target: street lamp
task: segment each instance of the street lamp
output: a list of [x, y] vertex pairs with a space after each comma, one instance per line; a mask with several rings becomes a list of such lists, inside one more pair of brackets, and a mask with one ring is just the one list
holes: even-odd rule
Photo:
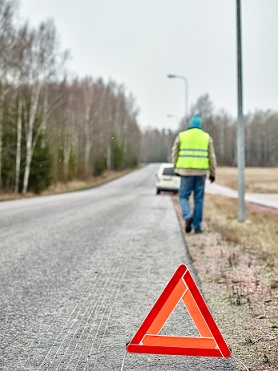
[[167, 77], [170, 78], [175, 78], [182, 79], [184, 81], [185, 85], [185, 123], [186, 121], [186, 117], [188, 114], [188, 81], [186, 77], [185, 76], [170, 74], [168, 74]]
[[180, 120], [179, 116], [171, 114], [168, 114], [167, 117], [173, 119], [175, 119], [177, 127], [178, 131], [179, 130], [180, 124]]
[[178, 124], [179, 118], [177, 115], [168, 114], [167, 117], [170, 118], [174, 118], [177, 122]]

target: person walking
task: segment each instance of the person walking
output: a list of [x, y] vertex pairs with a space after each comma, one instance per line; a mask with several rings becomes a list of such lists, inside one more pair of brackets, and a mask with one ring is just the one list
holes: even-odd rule
[[[172, 149], [172, 159], [175, 169], [175, 173], [181, 177], [181, 181], [179, 195], [183, 218], [185, 221], [185, 229], [186, 233], [190, 233], [192, 229], [192, 224], [195, 233], [202, 233], [203, 204], [204, 198], [205, 182], [208, 171], [209, 177], [211, 183], [215, 181], [217, 163], [213, 144], [213, 140], [209, 134], [202, 130], [202, 120], [200, 114], [195, 114], [190, 121], [188, 129], [179, 133], [174, 141]], [[194, 204], [192, 213], [189, 202], [189, 197], [193, 191], [194, 197]]]

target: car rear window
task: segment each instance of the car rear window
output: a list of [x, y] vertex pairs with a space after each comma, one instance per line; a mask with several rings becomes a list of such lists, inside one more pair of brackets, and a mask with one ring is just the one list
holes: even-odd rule
[[175, 175], [174, 170], [174, 168], [172, 167], [166, 167], [165, 169], [164, 167], [163, 174], [163, 175], [172, 176], [174, 176]]

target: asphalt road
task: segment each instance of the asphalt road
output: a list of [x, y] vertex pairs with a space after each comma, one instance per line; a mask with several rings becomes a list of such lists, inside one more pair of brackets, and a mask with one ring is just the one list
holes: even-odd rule
[[[120, 370], [125, 352], [125, 345], [133, 336], [178, 266], [183, 263], [194, 273], [187, 254], [185, 243], [171, 199], [168, 194], [155, 195], [154, 178], [158, 165], [150, 165], [112, 182], [94, 189], [66, 194], [5, 202], [0, 203], [0, 292], [1, 296], [0, 329], [0, 370]], [[230, 360], [209, 358], [131, 354], [127, 353], [123, 370], [233, 370]], [[179, 303], [163, 330], [166, 334], [198, 336], [186, 309]]]

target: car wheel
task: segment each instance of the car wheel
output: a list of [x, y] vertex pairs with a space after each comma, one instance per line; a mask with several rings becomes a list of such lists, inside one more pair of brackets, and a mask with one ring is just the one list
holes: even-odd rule
[[160, 190], [158, 189], [156, 189], [156, 194], [159, 195], [160, 194]]

